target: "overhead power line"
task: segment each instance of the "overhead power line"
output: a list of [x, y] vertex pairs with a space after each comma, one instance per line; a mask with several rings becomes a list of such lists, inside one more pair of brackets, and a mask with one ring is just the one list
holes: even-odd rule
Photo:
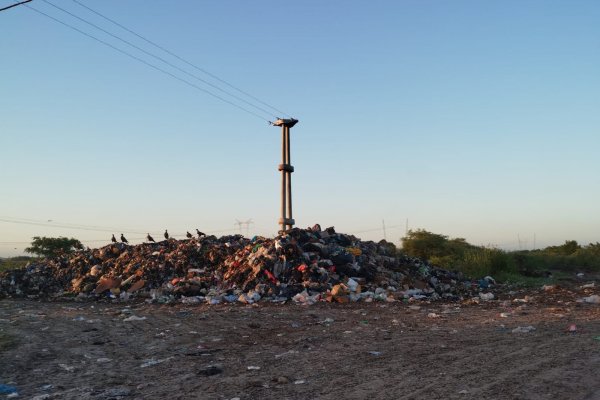
[[122, 38], [103, 28], [47, 0], [42, 0], [42, 1], [59, 10], [93, 27], [118, 40], [140, 51], [149, 56], [154, 58], [175, 69], [195, 79], [196, 79], [213, 88], [266, 114], [267, 115], [277, 118], [272, 112], [254, 104], [236, 95], [229, 92], [210, 82], [195, 75], [159, 56], [146, 50], [127, 40]]
[[258, 114], [220, 96], [191, 82], [149, 62], [126, 51], [117, 47], [82, 30], [71, 25], [35, 8], [28, 5], [23, 5], [26, 7], [54, 21], [75, 31], [104, 45], [154, 69], [173, 78], [194, 88], [220, 100], [237, 108], [262, 120], [270, 123], [269, 120]]
[[0, 11], [4, 11], [17, 6], [22, 5], [26, 3], [33, 1], [31, 0], [26, 0], [1, 8], [0, 7]]
[[[140, 240], [144, 239], [147, 232], [138, 231], [126, 228], [76, 224], [54, 221], [47, 221], [21, 218], [17, 218], [0, 216], [0, 222], [48, 227], [49, 228], [54, 228], [103, 232], [113, 233], [116, 232], [145, 236], [138, 238], [132, 238], [132, 240]], [[205, 233], [212, 234], [217, 233], [232, 232], [236, 230], [235, 228], [226, 228], [217, 230], [205, 231]], [[172, 236], [185, 236], [184, 232], [172, 233]], [[97, 240], [84, 240], [87, 242], [104, 241], [100, 239]], [[18, 243], [16, 242], [0, 242], [0, 244], [5, 243]], [[158, 235], [160, 232], [152, 232]]]
[[[357, 231], [348, 232], [351, 234], [354, 234], [371, 232], [382, 231], [382, 227], [377, 227], [379, 228], [373, 228]], [[397, 229], [403, 227], [402, 225], [393, 225], [389, 226], [386, 226], [386, 229]]]
[[222, 83], [244, 95], [273, 110], [282, 115], [290, 117], [292, 115], [280, 110], [269, 104], [235, 86], [227, 81], [202, 68], [149, 39], [128, 28], [116, 21], [91, 8], [77, 0], [72, 0], [72, 1], [91, 12], [110, 22], [124, 30], [132, 34], [151, 45], [161, 50], [182, 62], [188, 65]]
[[43, 226], [53, 228], [80, 230], [103, 232], [119, 232], [131, 234], [138, 234], [143, 235], [147, 233], [143, 232], [128, 229], [109, 227], [105, 227], [73, 224], [65, 223], [34, 220], [15, 218], [0, 217], [0, 222], [29, 225], [38, 226]]

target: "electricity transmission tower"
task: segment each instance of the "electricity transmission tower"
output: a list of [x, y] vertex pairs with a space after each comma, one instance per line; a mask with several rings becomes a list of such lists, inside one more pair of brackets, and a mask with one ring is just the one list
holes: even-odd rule
[[253, 219], [251, 218], [245, 221], [241, 221], [237, 219], [235, 225], [237, 225], [239, 229], [240, 234], [244, 234], [242, 232], [242, 226], [245, 226], [246, 236], [250, 235], [249, 234], [249, 228], [250, 224], [254, 224]]

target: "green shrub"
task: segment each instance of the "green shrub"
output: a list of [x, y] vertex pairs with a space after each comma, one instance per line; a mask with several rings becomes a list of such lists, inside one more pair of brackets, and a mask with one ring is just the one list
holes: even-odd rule
[[415, 231], [410, 230], [402, 240], [402, 253], [427, 260], [432, 264], [450, 270], [458, 270], [473, 278], [480, 278], [487, 275], [496, 276], [525, 276], [535, 278], [544, 276], [546, 271], [562, 271], [570, 273], [580, 270], [600, 271], [600, 243], [592, 243], [583, 247], [573, 240], [568, 240], [561, 246], [550, 246], [542, 250], [506, 252], [495, 248], [487, 248], [473, 245], [460, 238], [451, 239], [447, 236], [420, 229]]
[[45, 257], [55, 257], [61, 255], [72, 253], [77, 250], [83, 249], [83, 245], [79, 240], [72, 238], [60, 237], [56, 238], [35, 236], [31, 242], [31, 246], [25, 249], [25, 252]]

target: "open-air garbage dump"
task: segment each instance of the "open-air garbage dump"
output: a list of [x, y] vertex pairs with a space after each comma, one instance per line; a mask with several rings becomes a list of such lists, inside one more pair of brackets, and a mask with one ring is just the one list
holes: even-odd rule
[[321, 301], [337, 302], [417, 300], [421, 299], [450, 301], [480, 295], [480, 284], [471, 282], [460, 273], [436, 268], [419, 259], [396, 255], [395, 247], [387, 242], [362, 241], [354, 236], [335, 232], [334, 228], [321, 229], [319, 225], [306, 229], [295, 228], [286, 234], [271, 238], [258, 237], [246, 238], [241, 235], [217, 237], [211, 236], [182, 240], [170, 238], [159, 242], [134, 245], [115, 243], [96, 249], [83, 250], [64, 256], [32, 262], [25, 269], [8, 271], [0, 275], [0, 297], [75, 297], [79, 299], [127, 299], [142, 298], [148, 301], [216, 304], [239, 302], [249, 304], [261, 301], [292, 302], [308, 305]]
[[[543, 279], [544, 285], [521, 287], [487, 277], [471, 280], [459, 273], [437, 268], [420, 259], [403, 256], [391, 243], [366, 241], [317, 226], [309, 229], [295, 229], [276, 238], [202, 235], [178, 241], [165, 231], [161, 242], [148, 235], [146, 243], [131, 245], [123, 237], [99, 249], [89, 249], [32, 262], [27, 267], [0, 273], [0, 353], [7, 362], [0, 364], [0, 389], [7, 397], [79, 399], [176, 398], [241, 399], [437, 398], [452, 399], [599, 399], [600, 389], [594, 371], [599, 368], [600, 304], [596, 272], [575, 272], [555, 280]], [[577, 373], [577, 379], [558, 380], [554, 377]]]

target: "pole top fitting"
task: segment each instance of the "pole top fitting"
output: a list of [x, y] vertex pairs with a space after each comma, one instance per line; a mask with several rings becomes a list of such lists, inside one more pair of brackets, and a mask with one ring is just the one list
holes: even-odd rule
[[298, 124], [298, 120], [293, 118], [287, 119], [280, 118], [273, 122], [272, 125], [277, 126], [285, 126], [290, 128], [294, 126], [297, 122]]

